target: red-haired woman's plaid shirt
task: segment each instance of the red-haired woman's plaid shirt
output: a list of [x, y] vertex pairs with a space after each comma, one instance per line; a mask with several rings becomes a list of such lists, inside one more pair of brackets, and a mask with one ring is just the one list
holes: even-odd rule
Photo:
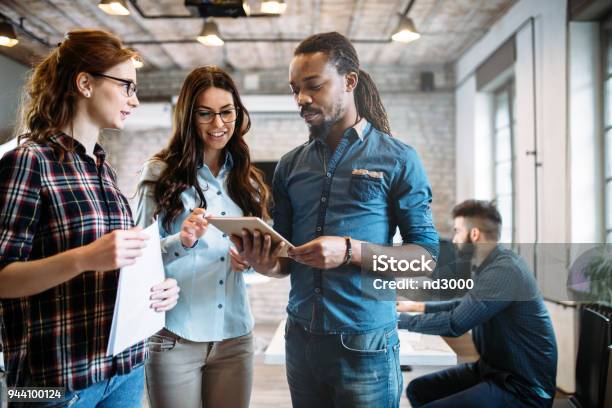
[[[51, 138], [48, 146], [28, 142], [6, 154], [0, 161], [0, 269], [11, 262], [41, 259], [88, 244], [110, 231], [129, 228], [134, 224], [128, 202], [118, 189], [114, 172], [105, 160], [105, 151], [97, 144], [94, 152], [97, 162], [85, 154], [85, 148], [69, 136], [61, 134]], [[113, 358], [105, 356], [115, 304], [119, 270], [102, 272], [89, 271], [44, 292], [30, 297], [0, 301], [0, 316], [4, 322], [1, 331], [9, 386], [64, 386], [71, 390], [79, 390], [117, 374], [125, 374], [144, 362], [147, 350], [143, 341]], [[64, 150], [64, 158], [60, 161], [56, 153], [57, 149]]]

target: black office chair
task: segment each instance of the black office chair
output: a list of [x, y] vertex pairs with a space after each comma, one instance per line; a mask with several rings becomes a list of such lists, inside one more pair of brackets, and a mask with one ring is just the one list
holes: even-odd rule
[[607, 374], [607, 378], [606, 385], [604, 391], [604, 407], [612, 407], [612, 344], [608, 348], [608, 355]]
[[[563, 402], [574, 408], [612, 408], [612, 374], [608, 375], [612, 370], [612, 363], [610, 349], [612, 333], [611, 328], [610, 310], [599, 307], [588, 307], [582, 309], [581, 313], [579, 343], [576, 364], [576, 393], [568, 400]], [[555, 407], [561, 406], [556, 400]]]

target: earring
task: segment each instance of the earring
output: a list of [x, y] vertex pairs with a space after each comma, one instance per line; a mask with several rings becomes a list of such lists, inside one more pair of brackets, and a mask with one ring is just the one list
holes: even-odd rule
[[91, 96], [89, 92], [86, 92], [85, 95], [85, 97], [89, 98]]

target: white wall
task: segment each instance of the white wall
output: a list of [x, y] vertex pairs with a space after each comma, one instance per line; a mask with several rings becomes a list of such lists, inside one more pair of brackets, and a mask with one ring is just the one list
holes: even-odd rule
[[516, 180], [515, 185], [515, 237], [518, 242], [529, 243], [536, 241], [537, 218], [536, 213], [536, 172], [540, 170], [535, 167], [536, 158], [533, 154], [536, 150], [536, 108], [534, 76], [534, 37], [535, 25], [531, 22], [519, 30], [516, 35], [517, 62], [515, 65], [516, 113], [514, 148], [516, 154], [514, 171]]
[[25, 66], [13, 61], [2, 55], [0, 55], [0, 87], [0, 143], [3, 141], [5, 136], [12, 133], [14, 128], [17, 111], [21, 93], [21, 89], [24, 83], [28, 68]]
[[[534, 150], [534, 130], [537, 137], [538, 159], [542, 164], [538, 171], [538, 242], [566, 242], [569, 237], [569, 190], [565, 181], [569, 173], [567, 153], [566, 92], [567, 84], [566, 65], [566, 0], [522, 0], [513, 6], [489, 31], [483, 38], [472, 46], [456, 63], [456, 73], [459, 86], [456, 91], [457, 111], [457, 140], [458, 152], [470, 151], [472, 155], [484, 150], [479, 143], [488, 143], [480, 138], [486, 130], [484, 119], [490, 106], [477, 91], [474, 78], [476, 68], [510, 37], [516, 34], [517, 58], [514, 69], [517, 104], [515, 142], [517, 177], [515, 181], [517, 198], [516, 215], [517, 238], [522, 242], [532, 242], [536, 240], [535, 231], [536, 221], [534, 156], [528, 156], [526, 152]], [[480, 157], [471, 159], [469, 155], [464, 158], [458, 155], [456, 165], [457, 174], [468, 177], [457, 184], [457, 197], [466, 197], [492, 198], [492, 190], [484, 187], [490, 183], [482, 178]], [[534, 75], [537, 87], [534, 94]], [[481, 197], [488, 192], [489, 197]]]
[[[570, 242], [576, 231], [575, 225], [579, 222], [596, 223], [592, 216], [593, 201], [587, 199], [581, 208], [589, 207], [589, 212], [574, 222], [572, 208], [571, 192], [586, 194], [587, 186], [571, 189], [585, 174], [570, 166], [570, 149], [568, 125], [568, 62], [566, 0], [521, 0], [493, 25], [487, 34], [463, 54], [456, 64], [457, 86], [456, 92], [457, 114], [456, 123], [457, 153], [456, 168], [458, 180], [456, 194], [458, 198], [493, 198], [493, 191], [487, 190], [492, 172], [490, 164], [481, 162], [478, 152], [486, 152], [486, 128], [485, 119], [491, 108], [491, 104], [482, 93], [476, 92], [475, 70], [508, 39], [515, 35], [516, 53], [514, 73], [516, 100], [514, 147], [515, 155], [515, 217], [516, 239], [520, 243], [543, 242]], [[556, 332], [559, 349], [559, 359], [557, 385], [565, 391], [573, 392], [575, 387], [576, 323], [575, 310], [547, 302]], [[538, 275], [545, 275], [547, 279], [559, 278], [559, 270], [549, 271], [542, 265], [536, 265]], [[579, 137], [589, 138], [593, 135], [588, 130]], [[585, 61], [580, 69], [585, 70], [590, 61]], [[576, 143], [583, 143], [576, 134]], [[537, 150], [537, 157], [529, 153]], [[542, 165], [535, 168], [536, 160]]]
[[601, 130], [602, 116], [599, 102], [602, 97], [602, 80], [600, 74], [600, 24], [587, 22], [571, 22], [569, 26], [570, 35], [569, 48], [569, 118], [571, 182], [570, 186], [571, 202], [571, 242], [603, 242], [605, 232], [603, 210], [603, 168], [601, 151], [603, 151]]
[[0, 144], [0, 159], [6, 153], [11, 150], [12, 150], [17, 147], [17, 138], [13, 138], [8, 141], [2, 144]]
[[474, 75], [466, 78], [466, 82], [458, 86], [455, 91], [456, 107], [456, 116], [455, 120], [456, 134], [456, 156], [457, 154], [455, 169], [457, 181], [456, 186], [456, 196], [458, 203], [475, 196], [475, 167], [469, 164], [475, 161], [474, 147], [475, 121], [475, 100], [474, 96], [476, 87]]

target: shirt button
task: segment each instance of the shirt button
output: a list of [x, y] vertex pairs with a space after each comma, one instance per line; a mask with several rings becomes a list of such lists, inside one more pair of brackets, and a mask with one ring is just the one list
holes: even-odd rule
[[321, 289], [317, 287], [317, 288], [314, 289], [314, 290], [316, 294], [320, 294], [321, 293]]
[[319, 232], [323, 229], [319, 226], [317, 226], [316, 229], [317, 232]]
[[330, 178], [331, 176], [331, 172], [327, 172], [326, 175], [326, 177]]
[[224, 306], [222, 304], [218, 304], [218, 308], [220, 309]]
[[227, 234], [224, 233], [223, 236], [225, 238], [227, 238]]
[[221, 195], [222, 193], [223, 192], [219, 191], [218, 190], [217, 195]]
[[223, 216], [226, 215], [226, 212], [221, 212], [222, 217]]
[[224, 281], [223, 280], [219, 280], [219, 284], [222, 285], [223, 285]]
[[177, 257], [179, 257], [180, 253], [179, 255], [179, 252], [175, 252], [174, 255]]
[[225, 261], [225, 258], [224, 257], [220, 257], [220, 261], [223, 262]]
[[322, 197], [321, 200], [321, 202], [326, 202], [326, 197]]

